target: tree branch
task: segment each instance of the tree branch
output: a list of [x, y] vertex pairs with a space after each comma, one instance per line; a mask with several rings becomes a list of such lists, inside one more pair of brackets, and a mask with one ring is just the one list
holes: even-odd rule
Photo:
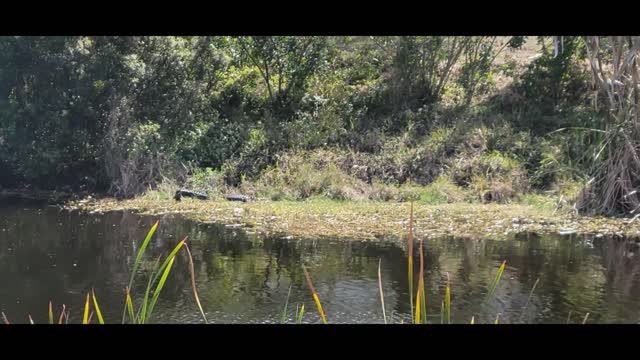
[[266, 74], [260, 66], [260, 64], [247, 47], [243, 40], [242, 39], [238, 39], [240, 44], [242, 48], [245, 53], [256, 67], [257, 67], [264, 81], [267, 86], [267, 88], [271, 101], [274, 101], [273, 95], [271, 89], [268, 73]]

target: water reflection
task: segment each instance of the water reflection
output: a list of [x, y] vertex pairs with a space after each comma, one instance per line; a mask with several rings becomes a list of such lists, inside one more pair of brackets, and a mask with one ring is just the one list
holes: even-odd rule
[[[279, 322], [289, 287], [292, 288], [288, 316], [293, 321], [296, 304], [306, 304], [305, 322], [320, 322], [302, 272], [301, 263], [307, 265], [330, 323], [382, 323], [377, 280], [378, 259], [382, 258], [382, 277], [388, 316], [395, 322], [410, 321], [409, 297], [407, 284], [405, 244], [396, 242], [307, 241], [257, 237], [241, 230], [214, 224], [195, 224], [176, 216], [163, 216], [155, 239], [148, 248], [150, 258], [166, 255], [180, 239], [187, 235], [194, 259], [197, 282], [203, 306], [211, 323], [258, 323]], [[429, 321], [438, 323], [448, 272], [452, 286], [452, 321], [468, 323], [473, 315], [477, 322], [490, 322], [499, 312], [503, 323], [564, 323], [572, 311], [572, 322], [580, 322], [589, 311], [589, 322], [638, 322], [640, 311], [638, 303], [640, 263], [637, 244], [630, 240], [567, 236], [543, 236], [525, 234], [509, 240], [486, 241], [450, 238], [425, 241], [425, 281]], [[62, 211], [53, 207], [3, 206], [0, 210], [0, 307], [13, 322], [26, 322], [28, 313], [38, 322], [47, 322], [47, 303], [52, 299], [58, 310], [63, 302], [71, 311], [72, 321], [80, 321], [85, 293], [95, 287], [106, 322], [120, 322], [124, 303], [124, 288], [128, 282], [135, 252], [156, 218], [142, 217], [123, 212], [89, 215]], [[190, 289], [187, 258], [179, 256], [157, 305], [152, 321], [166, 323], [202, 323]], [[507, 259], [507, 266], [493, 300], [485, 303], [483, 299], [499, 265]], [[140, 295], [147, 283], [141, 278], [133, 288], [134, 295]], [[523, 307], [537, 278], [539, 283], [524, 312]]]

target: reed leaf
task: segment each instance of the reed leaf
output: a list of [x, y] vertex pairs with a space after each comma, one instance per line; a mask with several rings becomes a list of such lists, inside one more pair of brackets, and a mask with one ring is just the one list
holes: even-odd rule
[[88, 324], [88, 320], [90, 304], [89, 305], [90, 297], [89, 293], [87, 293], [83, 318], [82, 324]]
[[304, 304], [302, 304], [299, 311], [297, 319], [297, 324], [302, 324], [302, 321], [304, 313]]
[[[150, 276], [148, 282], [143, 300], [141, 307], [138, 312], [137, 318], [139, 323], [143, 324], [145, 321], [148, 307], [149, 303], [149, 298], [151, 293], [151, 289], [155, 276]], [[154, 271], [153, 273], [155, 274], [157, 273], [156, 269], [158, 264], [160, 260], [160, 257], [158, 257], [153, 267]]]
[[492, 283], [489, 291], [485, 299], [485, 301], [491, 300], [489, 299], [493, 297], [493, 296], [501, 277], [504, 271], [506, 264], [506, 260], [504, 260], [499, 269], [497, 273], [495, 278]]
[[189, 268], [192, 288], [196, 302], [198, 306], [200, 312], [204, 320], [205, 324], [208, 324], [208, 322], [204, 311], [203, 310], [198, 294], [195, 279], [195, 269], [193, 259], [191, 253], [187, 244], [185, 242], [184, 246], [187, 252], [189, 260]]
[[167, 257], [160, 267], [156, 271], [157, 264], [160, 260], [160, 256], [156, 261], [155, 265], [153, 267], [154, 271], [153, 271], [146, 288], [145, 295], [143, 301], [142, 310], [140, 314], [140, 320], [143, 324], [147, 317], [149, 301], [149, 297], [152, 286], [161, 274], [164, 274], [164, 271], [170, 262], [172, 262], [175, 256], [180, 249], [185, 243], [188, 237], [184, 237], [186, 238], [180, 241]]
[[94, 289], [92, 289], [92, 294], [93, 302], [98, 320], [99, 324], [104, 324], [104, 321], [95, 295]]
[[52, 303], [50, 300], [49, 304], [48, 311], [49, 324], [54, 324], [53, 311], [52, 307]]
[[520, 316], [520, 318], [521, 320], [529, 303], [533, 293], [540, 279], [538, 278], [534, 284], [530, 292], [526, 302], [523, 308], [522, 312]]
[[410, 216], [409, 221], [408, 240], [408, 280], [410, 300], [410, 306], [411, 312], [412, 314], [414, 309], [413, 298], [413, 202], [411, 202]]
[[167, 267], [169, 262], [174, 258], [183, 245], [185, 245], [188, 238], [189, 237], [185, 237], [184, 239], [179, 242], [176, 246], [169, 254], [158, 270], [154, 273], [154, 275], [152, 279], [152, 283], [154, 283], [163, 272], [166, 267]]
[[316, 292], [310, 277], [307, 271], [305, 266], [303, 264], [303, 269], [305, 277], [310, 288], [312, 292], [313, 297], [316, 304], [322, 320], [323, 324], [327, 324], [326, 318], [323, 310], [318, 296]]
[[[148, 280], [147, 286], [145, 292], [145, 294], [143, 298], [142, 303], [136, 315], [137, 323], [142, 324], [144, 323], [144, 321], [148, 306], [150, 297], [153, 277], [151, 275]], [[156, 262], [156, 266], [160, 259], [158, 258]]]
[[280, 323], [283, 324], [287, 323], [286, 322], [287, 312], [288, 303], [290, 296], [292, 288], [292, 283], [288, 291], [288, 294], [286, 299], [284, 308]]
[[159, 224], [159, 221], [157, 221], [152, 227], [148, 233], [139, 250], [137, 254], [135, 259], [131, 276], [130, 281], [128, 286], [131, 290], [135, 275], [139, 267], [144, 253], [149, 243], [151, 238], [155, 232]]
[[[155, 232], [159, 224], [159, 221], [156, 221], [148, 233], [143, 242], [137, 254], [134, 262], [132, 271], [129, 283], [127, 287], [130, 289], [132, 289], [133, 284], [136, 273], [139, 267], [144, 253], [146, 249], [151, 238]], [[122, 318], [122, 322], [124, 325], [126, 313], [126, 305], [123, 311]]]
[[126, 301], [127, 307], [131, 321], [131, 322], [133, 325], [136, 321], [136, 319], [134, 315], [133, 308], [132, 300], [130, 294], [129, 288], [127, 286], [126, 291]]
[[451, 307], [450, 288], [450, 281], [449, 274], [447, 271], [447, 283], [445, 295], [445, 317], [447, 324], [451, 323], [450, 311]]
[[426, 320], [427, 315], [426, 306], [426, 301], [425, 290], [424, 279], [421, 279], [421, 284], [420, 288], [421, 296], [421, 307], [422, 323], [425, 324], [427, 323], [427, 318]]
[[62, 321], [65, 316], [65, 311], [66, 307], [64, 303], [62, 306], [62, 309], [61, 313], [59, 317], [58, 324], [62, 324]]
[[379, 289], [381, 301], [382, 311], [383, 315], [384, 323], [387, 324], [386, 312], [385, 310], [384, 297], [382, 285], [381, 266], [381, 258], [379, 259], [378, 274], [378, 279]]
[[421, 320], [421, 299], [420, 301], [421, 293], [421, 282], [419, 281], [418, 289], [416, 297], [416, 302], [415, 313], [414, 324], [420, 324]]
[[422, 314], [421, 320], [423, 324], [426, 324], [426, 298], [425, 294], [424, 273], [424, 266], [423, 245], [423, 241], [420, 241], [419, 252], [420, 260], [419, 283], [419, 287], [421, 306], [421, 316]]
[[162, 276], [159, 281], [148, 309], [148, 315], [145, 320], [149, 318], [152, 313], [154, 307], [156, 303], [162, 289], [165, 283], [167, 278], [175, 259], [175, 256], [170, 259], [168, 266], [165, 269]]

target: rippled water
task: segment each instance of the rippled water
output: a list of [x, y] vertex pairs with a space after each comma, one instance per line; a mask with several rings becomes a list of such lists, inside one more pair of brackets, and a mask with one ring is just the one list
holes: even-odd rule
[[[387, 315], [393, 322], [410, 321], [406, 250], [404, 244], [395, 240], [376, 242], [356, 242], [337, 239], [312, 241], [276, 238], [262, 238], [244, 231], [214, 224], [197, 224], [177, 216], [143, 217], [124, 212], [93, 215], [62, 211], [55, 207], [15, 205], [0, 205], [0, 308], [13, 323], [25, 323], [30, 313], [35, 322], [47, 322], [47, 304], [51, 299], [58, 314], [63, 303], [70, 309], [72, 322], [80, 322], [86, 293], [94, 287], [106, 322], [120, 322], [124, 303], [124, 289], [128, 282], [135, 252], [155, 220], [162, 222], [148, 250], [151, 259], [166, 254], [186, 235], [194, 256], [198, 290], [209, 321], [215, 323], [278, 323], [291, 285], [288, 317], [292, 322], [297, 304], [305, 304], [304, 322], [320, 322], [300, 265], [305, 264], [312, 278], [330, 323], [382, 323], [382, 314], [377, 280], [378, 262], [382, 258], [382, 278]], [[509, 240], [476, 240], [449, 238], [425, 241], [425, 277], [429, 322], [439, 323], [447, 272], [451, 277], [452, 295], [451, 321], [468, 323], [473, 315], [477, 323], [493, 321], [499, 312], [502, 323], [555, 323], [580, 322], [589, 313], [588, 323], [636, 323], [640, 321], [639, 252], [635, 240], [525, 234]], [[189, 284], [188, 261], [182, 254], [177, 260], [154, 312], [152, 323], [202, 323]], [[493, 299], [487, 302], [483, 300], [502, 260], [507, 260], [507, 266]], [[147, 281], [140, 277], [132, 290], [136, 301]], [[528, 296], [537, 278], [539, 282], [524, 312]], [[416, 256], [416, 279], [419, 262]]]

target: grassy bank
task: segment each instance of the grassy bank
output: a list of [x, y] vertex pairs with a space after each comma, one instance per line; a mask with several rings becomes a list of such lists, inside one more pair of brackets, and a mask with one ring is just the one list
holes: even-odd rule
[[[250, 203], [239, 203], [216, 199], [206, 201], [187, 199], [177, 203], [162, 193], [152, 191], [141, 197], [120, 201], [111, 198], [82, 200], [69, 203], [67, 208], [98, 212], [129, 209], [144, 214], [181, 214], [189, 218], [204, 222], [217, 222], [240, 227], [247, 227], [249, 231], [265, 234], [279, 233], [297, 238], [335, 238], [362, 239], [397, 238], [406, 232], [411, 204], [404, 202], [357, 201], [339, 201], [320, 198], [311, 198], [305, 201], [258, 201]], [[474, 238], [500, 238], [526, 231], [545, 233], [572, 232], [599, 235], [620, 235], [635, 236], [640, 235], [640, 222], [627, 219], [578, 216], [566, 211], [556, 211], [552, 199], [539, 198], [535, 201], [506, 204], [486, 204], [461, 202], [445, 204], [428, 204], [416, 202], [414, 206], [415, 235], [419, 238], [447, 236], [458, 236]]]

